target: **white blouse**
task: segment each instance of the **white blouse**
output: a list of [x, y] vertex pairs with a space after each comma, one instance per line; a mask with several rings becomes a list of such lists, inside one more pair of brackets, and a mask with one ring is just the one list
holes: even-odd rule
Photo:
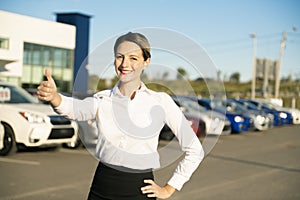
[[190, 122], [186, 119], [181, 111], [168, 94], [161, 92], [156, 92], [149, 89], [143, 84], [137, 92], [132, 100], [128, 97], [122, 95], [116, 85], [113, 89], [101, 91], [97, 93], [92, 97], [80, 100], [68, 97], [62, 95], [62, 103], [54, 109], [59, 113], [67, 116], [72, 119], [83, 121], [96, 118], [98, 130], [98, 141], [95, 154], [101, 162], [113, 165], [134, 169], [155, 169], [160, 167], [158, 150], [157, 152], [160, 131], [166, 123], [178, 139], [181, 149], [185, 152], [185, 156], [178, 165], [168, 184], [179, 190], [182, 188], [183, 184], [189, 180], [192, 174], [197, 168], [204, 156], [204, 152], [202, 146], [190, 125]]

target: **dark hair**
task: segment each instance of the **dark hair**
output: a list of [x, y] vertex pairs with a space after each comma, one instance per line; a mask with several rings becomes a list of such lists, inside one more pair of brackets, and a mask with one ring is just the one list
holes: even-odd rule
[[116, 54], [117, 47], [123, 42], [128, 41], [128, 42], [132, 42], [138, 45], [141, 49], [143, 53], [143, 56], [145, 61], [149, 58], [151, 58], [150, 47], [150, 45], [146, 37], [143, 35], [139, 33], [135, 33], [129, 32], [128, 33], [121, 36], [116, 40], [114, 47], [114, 53]]

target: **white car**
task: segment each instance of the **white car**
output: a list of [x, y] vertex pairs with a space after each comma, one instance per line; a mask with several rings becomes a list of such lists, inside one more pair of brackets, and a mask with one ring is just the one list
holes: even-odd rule
[[4, 128], [2, 124], [1, 125], [1, 120], [0, 122], [0, 151], [2, 149], [4, 145], [3, 146], [4, 136]]
[[230, 121], [226, 118], [226, 116], [220, 113], [213, 111], [206, 110], [205, 108], [199, 105], [196, 101], [196, 100], [191, 97], [179, 96], [172, 96], [177, 105], [181, 108], [183, 112], [186, 112], [200, 117], [205, 123], [205, 129], [206, 134], [211, 135], [227, 135], [231, 134], [231, 125]]
[[259, 100], [270, 105], [276, 109], [291, 113], [292, 117], [292, 123], [295, 124], [300, 124], [300, 110], [296, 108], [283, 107], [278, 104], [276, 104], [276, 103], [269, 100], [270, 101], [266, 100]]
[[280, 110], [291, 113], [292, 117], [292, 123], [295, 124], [300, 124], [300, 110], [295, 108], [282, 107], [274, 104], [271, 104]]
[[282, 107], [281, 109], [284, 111], [289, 112], [292, 114], [293, 121], [291, 122], [294, 124], [300, 124], [300, 110], [295, 108]]
[[21, 146], [30, 147], [55, 146], [67, 143], [71, 144], [75, 142], [78, 137], [77, 133], [78, 129], [77, 123], [55, 113], [50, 105], [41, 104], [30, 94], [20, 87], [8, 83], [0, 82], [0, 121], [4, 128], [4, 134], [0, 139], [0, 155], [6, 155], [13, 151], [17, 150], [17, 148]]

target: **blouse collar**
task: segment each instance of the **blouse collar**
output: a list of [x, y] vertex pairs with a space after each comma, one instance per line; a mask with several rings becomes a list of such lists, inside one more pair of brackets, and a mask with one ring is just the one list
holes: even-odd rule
[[[111, 95], [124, 96], [120, 91], [118, 85], [119, 85], [118, 81], [115, 86], [111, 89]], [[149, 90], [146, 85], [142, 82], [141, 83], [141, 87], [136, 91], [139, 92], [149, 92]]]

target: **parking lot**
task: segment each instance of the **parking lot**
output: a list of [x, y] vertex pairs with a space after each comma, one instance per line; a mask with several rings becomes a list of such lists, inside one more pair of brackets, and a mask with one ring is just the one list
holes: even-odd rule
[[[300, 199], [300, 193], [299, 189], [300, 181], [300, 136], [299, 125], [287, 125], [289, 126], [279, 127], [261, 132], [250, 132], [225, 136], [221, 136], [213, 150], [204, 160], [191, 179], [180, 192], [176, 192], [170, 199], [176, 200], [187, 199], [191, 200], [222, 199], [228, 199], [232, 200], [237, 199], [270, 199], [274, 200], [278, 199]], [[93, 174], [98, 161], [87, 151], [83, 147], [75, 150], [60, 148], [55, 149], [33, 149], [20, 152], [4, 157], [0, 157], [0, 200], [17, 199], [32, 200], [49, 199], [53, 200], [82, 199], [86, 199], [90, 184], [92, 180]], [[167, 181], [176, 166], [177, 162], [173, 162], [172, 164], [159, 170], [155, 171], [155, 176], [158, 183], [163, 184]], [[162, 141], [161, 144], [167, 143], [166, 141]]]

